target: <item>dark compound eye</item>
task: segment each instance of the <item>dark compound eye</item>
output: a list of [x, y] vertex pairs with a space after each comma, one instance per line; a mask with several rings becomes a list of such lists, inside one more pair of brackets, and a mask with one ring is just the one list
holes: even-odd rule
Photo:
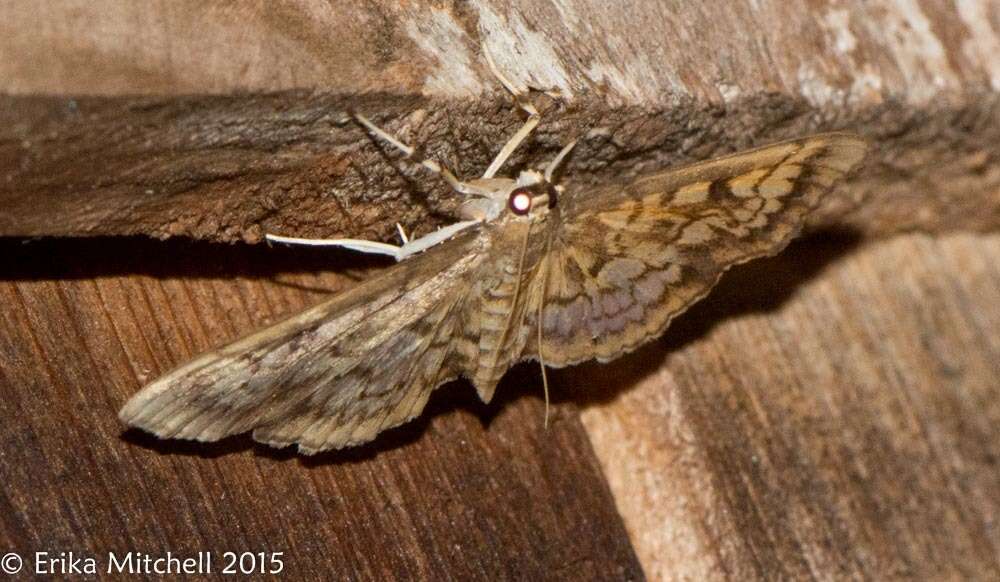
[[525, 215], [530, 212], [532, 203], [532, 195], [530, 191], [526, 189], [517, 189], [510, 193], [508, 201], [508, 205], [511, 211], [518, 215]]
[[551, 184], [546, 184], [547, 191], [548, 197], [548, 205], [550, 209], [556, 207], [558, 202], [558, 197], [559, 193], [557, 189]]

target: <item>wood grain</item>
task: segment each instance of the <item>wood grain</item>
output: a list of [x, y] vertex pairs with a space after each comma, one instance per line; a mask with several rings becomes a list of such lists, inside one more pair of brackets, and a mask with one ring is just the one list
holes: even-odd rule
[[1000, 575], [1000, 534], [994, 524], [1000, 514], [1000, 340], [1000, 236], [956, 235], [934, 239], [916, 234], [856, 249], [850, 238], [828, 235], [793, 245], [779, 257], [744, 266], [728, 275], [710, 297], [679, 319], [662, 341], [610, 365], [577, 369], [552, 384], [574, 389], [564, 397], [584, 406], [583, 418], [646, 572], [651, 579], [994, 579]]
[[202, 244], [97, 239], [92, 241], [2, 242], [0, 331], [0, 471], [5, 480], [0, 526], [0, 548], [29, 556], [36, 551], [72, 551], [101, 557], [110, 551], [184, 555], [213, 551], [217, 570], [222, 551], [285, 552], [285, 575], [295, 579], [514, 579], [521, 578], [638, 579], [642, 575], [577, 415], [567, 406], [545, 430], [539, 376], [536, 368], [523, 368], [500, 386], [497, 405], [483, 407], [468, 384], [458, 383], [439, 391], [420, 420], [388, 433], [374, 445], [306, 459], [254, 445], [246, 437], [211, 445], [160, 441], [137, 432], [123, 432], [115, 412], [144, 381], [200, 351], [273, 320], [350, 283], [346, 275], [330, 272], [330, 255]]
[[470, 176], [480, 173], [519, 120], [479, 58], [483, 44], [515, 80], [568, 93], [562, 104], [539, 97], [546, 120], [513, 166], [546, 161], [568, 138], [582, 138], [566, 169], [570, 186], [586, 187], [813, 131], [853, 128], [876, 144], [865, 170], [816, 215], [814, 239], [769, 262], [743, 266], [657, 345], [612, 365], [556, 373], [558, 420], [548, 432], [540, 431], [535, 372], [522, 370], [501, 386], [502, 403], [480, 408], [460, 383], [432, 400], [432, 414], [373, 449], [310, 463], [266, 453], [239, 439], [210, 449], [162, 444], [120, 431], [112, 413], [143, 380], [198, 351], [316, 299], [319, 295], [270, 280], [334, 289], [346, 281], [329, 273], [329, 254], [107, 239], [92, 243], [1, 241], [0, 330], [0, 466], [9, 483], [0, 497], [0, 548], [175, 551], [231, 547], [290, 552], [289, 571], [298, 577], [392, 578], [399, 577], [622, 579], [641, 576], [575, 413], [578, 407], [646, 575], [654, 579], [993, 579], [998, 576], [997, 361], [997, 236], [887, 237], [902, 232], [995, 232], [1000, 224], [1000, 152], [1000, 13], [990, 0], [939, 2], [768, 0], [696, 3], [502, 0], [337, 3], [93, 2], [0, 0], [0, 237], [142, 235], [256, 242], [264, 230], [308, 236], [345, 235], [390, 239], [397, 220], [419, 234], [442, 224], [458, 200], [444, 187], [343, 121], [345, 110], [356, 108]]
[[0, 3], [0, 93], [0, 199], [0, 236], [150, 235], [257, 241], [264, 229], [293, 235], [392, 238], [396, 221], [419, 233], [441, 225], [458, 201], [448, 188], [373, 141], [345, 116], [348, 109], [360, 110], [469, 177], [477, 176], [521, 121], [481, 57], [484, 46], [515, 81], [564, 92], [561, 103], [538, 97], [546, 113], [542, 126], [512, 166], [547, 162], [569, 139], [581, 138], [564, 175], [583, 188], [808, 133], [838, 129], [856, 130], [876, 143], [865, 173], [824, 207], [817, 224], [845, 223], [875, 236], [907, 230], [990, 229], [1000, 224], [1000, 109], [996, 11], [984, 0], [952, 6], [942, 3], [765, 1], [676, 5], [635, 0], [620, 8], [593, 0], [480, 0], [466, 4], [376, 2], [342, 3], [335, 9], [305, 2], [282, 3], [281, 8], [183, 0], [168, 8], [103, 0], [87, 3], [51, 2], [43, 12], [24, 0]]

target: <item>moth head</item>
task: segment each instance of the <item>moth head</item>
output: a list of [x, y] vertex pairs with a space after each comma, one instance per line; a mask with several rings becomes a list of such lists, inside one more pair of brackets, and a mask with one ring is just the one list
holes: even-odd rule
[[518, 216], [526, 216], [533, 213], [546, 212], [555, 207], [560, 189], [550, 184], [545, 183], [529, 187], [516, 187], [509, 192], [507, 200], [507, 210]]
[[518, 216], [527, 216], [532, 214], [545, 213], [555, 206], [561, 187], [551, 184], [541, 173], [534, 170], [528, 170], [520, 173], [512, 188], [507, 194], [507, 199], [506, 203], [508, 211]]

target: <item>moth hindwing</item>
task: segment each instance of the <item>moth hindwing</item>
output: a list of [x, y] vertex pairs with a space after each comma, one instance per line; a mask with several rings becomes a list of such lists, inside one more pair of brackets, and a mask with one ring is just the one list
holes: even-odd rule
[[[608, 361], [661, 334], [673, 318], [708, 293], [726, 268], [781, 251], [796, 234], [821, 197], [862, 160], [867, 145], [851, 134], [823, 134], [789, 141], [641, 178], [633, 182], [585, 191], [566, 190], [552, 176], [574, 144], [570, 144], [544, 169], [522, 171], [515, 179], [495, 176], [500, 167], [539, 122], [538, 110], [500, 76], [528, 117], [480, 179], [462, 181], [435, 159], [419, 161], [466, 198], [456, 224], [399, 245], [349, 239], [312, 240], [270, 235], [274, 241], [336, 246], [393, 256], [399, 263], [370, 280], [307, 311], [184, 364], [147, 385], [120, 410], [121, 420], [163, 437], [210, 441], [250, 431], [256, 440], [275, 446], [296, 445], [305, 454], [361, 443], [420, 414], [434, 388], [460, 375], [469, 379], [485, 402], [490, 400], [503, 373], [518, 360], [533, 359], [555, 367], [593, 359]], [[360, 115], [358, 121], [376, 136], [410, 156], [415, 151]]]

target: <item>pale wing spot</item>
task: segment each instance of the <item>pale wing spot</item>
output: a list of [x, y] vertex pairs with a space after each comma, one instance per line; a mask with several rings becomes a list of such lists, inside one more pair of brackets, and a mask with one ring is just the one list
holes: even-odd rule
[[630, 252], [630, 255], [639, 259], [651, 266], [656, 268], [661, 267], [665, 264], [677, 262], [678, 258], [676, 249], [672, 247], [667, 247], [655, 241], [646, 240], [641, 242], [633, 247]]
[[659, 207], [663, 205], [663, 194], [659, 192], [655, 192], [646, 195], [642, 199], [642, 205], [647, 208], [655, 208]]
[[644, 312], [641, 306], [637, 305], [632, 305], [629, 309], [619, 312], [601, 322], [605, 332], [615, 333], [619, 333], [625, 330], [630, 323], [638, 321], [642, 319]]
[[599, 217], [600, 222], [611, 230], [625, 230], [629, 224], [629, 213], [622, 210], [603, 212]]
[[705, 181], [686, 185], [677, 190], [674, 194], [671, 200], [671, 204], [680, 205], [698, 204], [703, 202], [707, 199], [711, 182]]
[[635, 289], [636, 298], [643, 304], [652, 304], [659, 300], [663, 293], [666, 284], [664, 271], [656, 271], [642, 277], [636, 282]]
[[740, 208], [736, 208], [732, 213], [734, 217], [740, 222], [744, 223], [750, 221], [754, 217], [756, 213], [752, 211]]
[[645, 234], [653, 231], [656, 226], [656, 224], [652, 216], [646, 216], [633, 220], [628, 224], [627, 228], [622, 231], [627, 232], [642, 234]]
[[761, 211], [765, 214], [771, 214], [781, 209], [783, 205], [780, 199], [776, 198], [767, 199]]
[[672, 285], [681, 282], [681, 267], [676, 264], [672, 264], [664, 273], [664, 279], [667, 283]]
[[770, 233], [770, 238], [776, 241], [785, 240], [787, 236], [791, 233], [792, 229], [792, 225], [788, 223], [777, 223]]
[[764, 203], [764, 199], [757, 197], [749, 199], [745, 202], [743, 206], [744, 208], [753, 212], [760, 210]]
[[759, 213], [754, 216], [753, 220], [746, 222], [745, 226], [751, 229], [755, 229], [765, 227], [768, 223], [767, 215], [763, 213]]
[[622, 230], [630, 228], [630, 218], [639, 207], [640, 203], [631, 199], [623, 202], [614, 210], [603, 212], [598, 215], [599, 220], [608, 227], [613, 230]]
[[827, 188], [831, 187], [836, 180], [837, 176], [835, 173], [825, 168], [814, 166], [810, 177], [813, 181]]
[[768, 168], [760, 168], [733, 178], [728, 181], [728, 186], [736, 197], [743, 198], [749, 198], [757, 196], [755, 189], [758, 184], [767, 174], [771, 170]]
[[817, 151], [823, 150], [826, 146], [825, 141], [819, 140], [813, 140], [806, 143], [801, 150], [797, 152], [787, 160], [787, 163], [792, 164], [797, 164], [805, 161], [814, 156]]
[[801, 173], [801, 166], [796, 164], [785, 164], [780, 166], [766, 179], [761, 184], [759, 188], [760, 195], [766, 198], [771, 198], [784, 196], [792, 191], [792, 180], [796, 179]]
[[651, 272], [641, 277], [636, 281], [635, 288], [635, 293], [640, 302], [644, 304], [652, 304], [658, 302], [661, 298], [667, 285], [676, 284], [680, 279], [680, 267], [675, 264], [664, 270]]
[[731, 226], [726, 218], [719, 216], [713, 216], [704, 218], [703, 222], [710, 227], [730, 233], [737, 237], [741, 238], [746, 236], [749, 234], [745, 224], [738, 223], [734, 226]]
[[604, 315], [612, 316], [627, 308], [631, 302], [629, 290], [624, 289], [606, 292], [600, 295], [600, 305], [603, 309]]
[[603, 283], [619, 287], [623, 287], [627, 285], [635, 278], [645, 271], [645, 266], [642, 261], [632, 258], [619, 258], [611, 261], [604, 265], [598, 275], [598, 279]]
[[678, 242], [679, 244], [688, 246], [702, 244], [714, 238], [714, 233], [705, 220], [699, 220], [692, 223], [685, 227], [681, 236]]
[[854, 150], [845, 149], [833, 152], [821, 159], [824, 165], [828, 166], [839, 173], [846, 173], [860, 161], [863, 155], [864, 150], [860, 149]]
[[770, 176], [768, 176], [769, 179], [788, 180], [796, 178], [801, 174], [802, 168], [800, 164], [787, 163], [781, 165], [774, 169]]
[[543, 312], [543, 316], [544, 322], [543, 327], [546, 331], [556, 333], [565, 337], [570, 336], [574, 328], [578, 327], [579, 322], [577, 318], [576, 312], [579, 312], [578, 305], [583, 297], [577, 297], [575, 300], [564, 305], [551, 305], [546, 307]]

